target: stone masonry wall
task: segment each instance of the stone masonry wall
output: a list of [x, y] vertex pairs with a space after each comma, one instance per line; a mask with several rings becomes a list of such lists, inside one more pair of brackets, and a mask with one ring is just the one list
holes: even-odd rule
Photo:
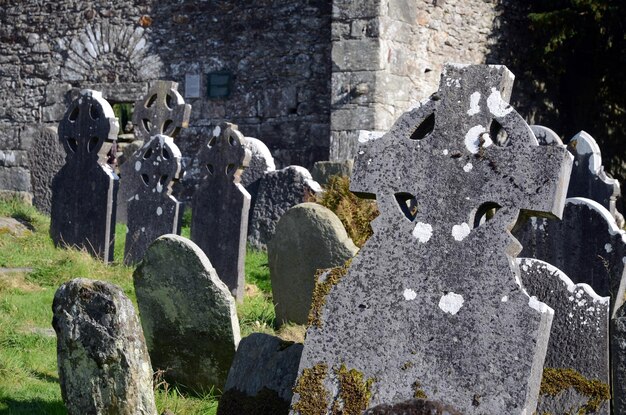
[[[200, 75], [200, 98], [186, 99], [193, 106], [190, 128], [182, 133], [177, 141], [184, 153], [193, 154], [211, 125], [225, 120], [238, 123], [243, 134], [260, 138], [269, 146], [280, 165], [298, 164], [310, 167], [316, 161], [328, 158], [329, 139], [330, 71], [330, 3], [322, 0], [190, 1], [167, 2], [155, 0], [111, 1], [60, 0], [53, 2], [26, 0], [15, 2], [0, 0], [0, 189], [18, 192], [30, 192], [28, 152], [33, 141], [46, 125], [56, 126], [72, 98], [81, 88], [101, 89], [110, 103], [133, 102], [145, 93], [151, 81], [164, 78], [178, 82], [180, 91], [184, 94], [186, 73]], [[206, 74], [215, 71], [228, 71], [233, 75], [232, 92], [227, 99], [208, 99]]]

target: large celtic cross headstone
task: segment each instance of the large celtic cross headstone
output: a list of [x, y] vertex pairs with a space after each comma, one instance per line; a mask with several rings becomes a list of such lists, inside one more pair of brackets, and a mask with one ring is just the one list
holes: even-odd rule
[[[184, 103], [184, 99], [177, 91], [178, 83], [170, 81], [157, 81], [144, 97], [135, 102], [133, 113], [134, 132], [137, 138], [146, 142], [155, 135], [162, 134], [174, 138], [183, 127], [187, 129], [191, 110], [191, 106]], [[118, 215], [118, 221], [125, 223], [127, 212], [126, 206], [129, 199], [134, 196], [133, 190], [141, 184], [141, 179], [134, 173], [134, 164], [126, 162], [120, 166], [121, 179]]]
[[120, 128], [111, 107], [98, 91], [84, 90], [78, 98], [71, 103], [59, 126], [59, 138], [66, 153], [66, 163], [52, 180], [51, 222], [50, 233], [55, 245], [77, 246], [106, 261], [113, 261], [115, 211], [118, 177], [105, 162], [105, 157]]
[[171, 137], [163, 135], [155, 135], [139, 151], [135, 152], [128, 162], [133, 168], [133, 176], [137, 177], [137, 186], [134, 190], [134, 194], [127, 203], [127, 211], [128, 217], [124, 261], [128, 264], [132, 264], [141, 260], [149, 244], [162, 235], [171, 233], [180, 234], [182, 212], [180, 208], [181, 204], [171, 195], [173, 181], [178, 179], [181, 166], [181, 153]]
[[243, 301], [244, 279], [244, 266], [250, 196], [240, 183], [241, 171], [249, 164], [250, 152], [245, 146], [245, 139], [234, 124], [225, 123], [215, 128], [212, 135], [198, 156], [199, 163], [203, 168], [205, 176], [200, 186], [195, 193], [192, 202], [192, 211], [191, 238], [206, 254], [221, 280], [226, 284], [238, 301]]
[[[522, 209], [557, 217], [561, 213], [572, 159], [564, 147], [540, 147], [530, 128], [508, 103], [514, 78], [505, 66], [473, 66], [447, 65], [442, 76], [439, 91], [428, 100], [402, 116], [387, 134], [362, 146], [355, 162], [351, 190], [376, 198], [381, 214], [373, 223], [374, 233], [353, 261], [346, 275], [338, 271], [318, 283], [311, 312], [315, 317], [307, 334], [292, 406], [294, 413], [306, 413], [309, 407], [323, 407], [328, 412], [351, 407], [355, 410], [420, 397], [445, 402], [465, 414], [531, 414], [535, 409], [553, 313], [549, 307], [524, 293], [514, 259], [520, 248], [510, 233]], [[497, 139], [499, 128], [507, 134], [505, 139]]]

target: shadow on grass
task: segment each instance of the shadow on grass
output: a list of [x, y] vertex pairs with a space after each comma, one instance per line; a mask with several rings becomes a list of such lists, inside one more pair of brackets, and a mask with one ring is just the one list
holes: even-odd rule
[[8, 398], [10, 399], [0, 399], [0, 415], [31, 415], [35, 414], [48, 415], [66, 415], [67, 411], [62, 401], [53, 402], [49, 401], [37, 400], [20, 401]]

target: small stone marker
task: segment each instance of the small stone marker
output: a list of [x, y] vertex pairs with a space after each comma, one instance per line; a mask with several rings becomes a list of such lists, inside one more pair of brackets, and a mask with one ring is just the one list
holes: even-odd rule
[[29, 151], [28, 156], [30, 167], [30, 173], [31, 187], [33, 195], [33, 205], [42, 212], [50, 215], [51, 209], [52, 182], [53, 177], [58, 173], [65, 163], [66, 154], [59, 140], [57, 127], [46, 127], [40, 128], [35, 136], [34, 141]]
[[188, 239], [175, 235], [164, 235], [157, 239], [148, 249], [133, 276], [142, 325], [154, 370], [165, 370], [164, 379], [196, 391], [223, 387], [240, 339], [240, 331], [233, 297], [224, 283], [220, 280], [208, 259], [201, 249]]
[[[182, 127], [187, 129], [191, 110], [191, 106], [184, 103], [184, 99], [178, 92], [178, 83], [170, 81], [157, 81], [144, 98], [136, 101], [133, 110], [134, 133], [137, 138], [146, 142], [153, 136], [160, 134], [175, 138]], [[121, 182], [117, 215], [117, 221], [121, 223], [127, 223], [127, 201], [135, 195], [134, 191], [141, 183], [140, 177], [133, 173], [135, 165], [129, 162], [125, 162], [120, 167]]]
[[241, 414], [274, 415], [287, 414], [293, 393], [292, 388], [295, 382], [303, 344], [288, 342], [277, 337], [261, 333], [253, 333], [241, 341], [229, 372], [227, 381], [217, 411], [217, 415], [237, 415]]
[[250, 216], [248, 232], [248, 242], [253, 248], [265, 250], [267, 244], [273, 236], [277, 222], [288, 209], [296, 205], [307, 201], [314, 195], [322, 191], [320, 185], [313, 180], [308, 170], [300, 166], [289, 166], [283, 169], [267, 173], [261, 180], [254, 208]]
[[[417, 396], [444, 402], [465, 415], [492, 414], [531, 414], [535, 410], [553, 313], [548, 306], [528, 296], [515, 281], [519, 271], [513, 258], [518, 246], [507, 231], [515, 224], [521, 208], [558, 216], [563, 208], [566, 181], [570, 173], [571, 159], [565, 147], [541, 146], [521, 116], [508, 104], [514, 76], [503, 66], [446, 65], [437, 94], [401, 117], [384, 137], [362, 144], [354, 168], [351, 187], [354, 192], [376, 198], [381, 214], [373, 223], [374, 233], [354, 259], [346, 275], [339, 273], [322, 280], [327, 294], [310, 310], [319, 317], [308, 329], [292, 406], [293, 413], [307, 413], [305, 408], [318, 407], [321, 413], [349, 408], [356, 413], [383, 403], [403, 401]], [[500, 146], [488, 133], [494, 121], [507, 132], [509, 146]], [[407, 210], [410, 199], [416, 199], [417, 209]], [[493, 218], [486, 213], [499, 207]]]
[[273, 300], [276, 313], [276, 319], [279, 323], [292, 322], [299, 324], [307, 324], [317, 270], [341, 266], [359, 251], [347, 234], [339, 218], [330, 210], [316, 203], [304, 203], [295, 206], [287, 211], [278, 222], [274, 236], [268, 245], [268, 257], [272, 286]]
[[248, 165], [250, 153], [245, 146], [245, 139], [234, 124], [226, 123], [215, 128], [212, 136], [198, 156], [198, 161], [204, 168], [205, 178], [195, 193], [192, 202], [191, 238], [204, 252], [210, 260], [220, 279], [226, 284], [237, 301], [243, 301], [244, 286], [245, 282], [244, 264], [246, 252], [246, 242], [250, 196], [240, 183], [241, 170]]
[[163, 135], [156, 135], [145, 144], [139, 151], [135, 152], [129, 162], [135, 168], [133, 174], [139, 178], [130, 182], [139, 182], [134, 195], [127, 203], [128, 215], [124, 262], [130, 265], [141, 260], [149, 244], [162, 235], [171, 233], [180, 234], [182, 212], [181, 205], [171, 194], [173, 181], [178, 179], [181, 166], [181, 153], [171, 137]]
[[624, 217], [617, 210], [616, 205], [616, 201], [621, 195], [621, 193], [619, 181], [608, 176], [603, 167], [600, 149], [593, 137], [584, 131], [581, 131], [568, 142], [568, 148], [575, 158], [575, 159], [567, 195], [568, 198], [575, 197], [582, 197], [594, 200], [607, 209], [615, 218], [620, 228], [624, 226]]
[[76, 279], [62, 285], [56, 292], [52, 308], [54, 315], [52, 323], [57, 335], [57, 346], [59, 381], [64, 402], [70, 415], [96, 414], [153, 415], [157, 413], [154, 401], [152, 372], [150, 360], [138, 317], [132, 304], [120, 288], [105, 282], [82, 279]]
[[118, 177], [104, 160], [111, 146], [110, 142], [116, 138], [119, 127], [111, 107], [98, 91], [83, 90], [78, 98], [71, 103], [59, 126], [59, 138], [66, 152], [66, 163], [55, 176], [52, 182], [51, 217], [50, 234], [55, 245], [74, 246], [86, 249], [89, 253], [106, 261], [113, 261], [115, 211], [118, 183]]
[[[595, 381], [610, 394], [609, 345], [608, 327], [610, 297], [599, 297], [588, 284], [574, 284], [571, 279], [560, 270], [545, 262], [529, 258], [517, 258], [522, 284], [529, 294], [551, 307], [554, 311], [554, 315], [548, 348], [544, 365], [544, 382], [548, 383], [553, 375], [565, 376], [573, 370], [588, 382]], [[574, 389], [574, 385], [570, 388], [564, 388], [553, 396], [549, 394], [540, 394], [537, 414], [551, 413], [556, 414], [577, 413], [594, 397], [586, 396]], [[597, 414], [609, 414], [610, 400], [605, 397], [598, 404]], [[549, 385], [554, 388], [559, 385]]]

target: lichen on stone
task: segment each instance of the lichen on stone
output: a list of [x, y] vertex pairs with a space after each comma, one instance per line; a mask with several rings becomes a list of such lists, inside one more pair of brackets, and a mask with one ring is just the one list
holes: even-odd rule
[[332, 415], [360, 415], [368, 406], [372, 395], [371, 388], [374, 382], [374, 378], [365, 379], [364, 374], [355, 369], [348, 370], [343, 363], [335, 372], [338, 378], [339, 384], [339, 395], [340, 401], [336, 400], [333, 404]]
[[579, 408], [575, 415], [582, 415], [594, 413], [601, 407], [603, 403], [611, 398], [609, 385], [597, 379], [590, 380], [575, 370], [570, 368], [544, 368], [543, 376], [540, 388], [540, 394], [554, 397], [563, 391], [569, 388], [576, 390], [579, 394], [588, 398], [586, 404]]
[[427, 395], [423, 389], [421, 384], [419, 381], [415, 381], [412, 385], [414, 389], [414, 393], [413, 397], [417, 399], [428, 399]]
[[328, 373], [328, 366], [323, 363], [319, 363], [311, 368], [307, 368], [303, 369], [302, 373], [299, 377], [292, 392], [299, 394], [299, 400], [293, 404], [292, 409], [302, 415], [325, 415], [328, 406], [329, 396], [330, 395], [323, 382]]
[[[342, 277], [346, 275], [351, 263], [351, 258], [342, 266], [318, 271], [315, 276], [316, 284], [312, 296], [311, 306], [308, 318], [308, 327], [313, 326], [321, 328], [322, 324], [321, 317], [323, 307], [325, 304], [327, 295], [330, 293], [331, 288], [337, 284]], [[329, 273], [323, 281], [320, 280], [321, 275], [326, 272]]]

